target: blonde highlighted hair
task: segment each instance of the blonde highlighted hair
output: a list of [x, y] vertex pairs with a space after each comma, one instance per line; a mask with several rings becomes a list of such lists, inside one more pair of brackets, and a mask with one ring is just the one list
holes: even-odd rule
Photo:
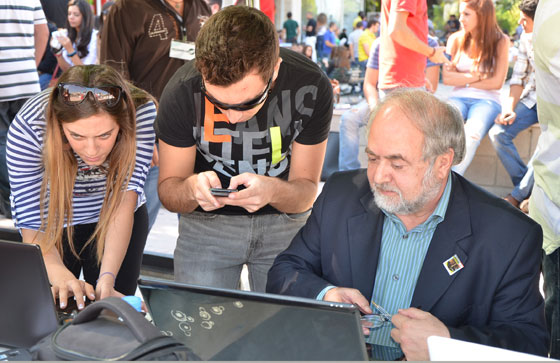
[[[102, 259], [109, 222], [114, 219], [117, 210], [124, 198], [126, 190], [134, 169], [136, 154], [136, 107], [152, 99], [150, 95], [126, 82], [117, 71], [107, 66], [93, 65], [72, 67], [63, 73], [50, 96], [46, 112], [46, 129], [43, 152], [44, 176], [41, 187], [40, 209], [42, 224], [40, 230], [46, 234], [40, 245], [46, 252], [55, 246], [62, 256], [64, 237], [67, 239], [71, 251], [77, 258], [80, 251], [76, 251], [73, 241], [73, 211], [72, 207], [74, 186], [77, 174], [77, 161], [73, 151], [63, 133], [62, 124], [69, 123], [98, 114], [106, 114], [115, 120], [119, 127], [119, 133], [112, 150], [107, 159], [108, 165], [106, 191], [96, 228], [84, 247], [96, 241], [98, 264]], [[122, 93], [120, 101], [114, 107], [108, 107], [96, 101], [91, 93], [87, 94], [83, 102], [77, 105], [69, 105], [63, 102], [58, 89], [59, 83], [71, 83], [91, 87], [112, 85], [121, 87]], [[64, 226], [66, 222], [66, 235], [64, 235]], [[46, 206], [49, 212], [45, 215]]]

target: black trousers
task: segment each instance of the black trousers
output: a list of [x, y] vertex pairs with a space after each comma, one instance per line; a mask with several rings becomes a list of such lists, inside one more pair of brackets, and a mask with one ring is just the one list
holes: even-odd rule
[[[148, 233], [148, 217], [146, 205], [142, 205], [134, 214], [134, 220], [130, 242], [122, 264], [115, 281], [115, 290], [126, 295], [134, 295], [137, 287], [137, 280], [139, 276], [143, 253]], [[70, 250], [67, 243], [66, 236], [64, 242], [64, 251], [63, 260], [66, 267], [78, 278], [82, 269], [85, 281], [95, 287], [99, 275], [100, 265], [98, 265], [96, 257], [96, 241], [91, 242], [82, 252], [83, 247], [96, 228], [96, 223], [91, 224], [75, 225], [74, 228], [73, 238], [76, 251], [79, 255], [79, 259], [74, 256]]]

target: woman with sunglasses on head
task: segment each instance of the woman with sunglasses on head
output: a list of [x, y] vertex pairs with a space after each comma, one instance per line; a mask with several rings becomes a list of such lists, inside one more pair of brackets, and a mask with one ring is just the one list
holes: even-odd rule
[[493, 0], [460, 0], [460, 21], [462, 26], [461, 30], [452, 34], [448, 39], [446, 52], [450, 54], [452, 63], [443, 67], [443, 84], [455, 86], [448, 100], [459, 109], [465, 121], [466, 145], [466, 154], [462, 162], [455, 166], [453, 170], [462, 175], [467, 169], [474, 157], [479, 144], [494, 123], [495, 119], [501, 111], [500, 92], [506, 77], [508, 65], [509, 40], [497, 25]]
[[61, 46], [58, 50], [53, 50], [57, 59], [59, 67], [64, 71], [75, 65], [82, 65], [95, 64], [97, 60], [98, 31], [94, 29], [94, 16], [89, 3], [85, 0], [70, 0], [68, 4], [67, 29], [67, 36], [60, 34], [56, 37]]
[[[83, 308], [83, 296], [93, 299], [134, 294], [147, 234], [148, 220], [143, 189], [145, 178], [150, 165], [155, 136], [152, 124], [156, 115], [156, 106], [150, 95], [124, 81], [117, 71], [109, 67], [89, 65], [72, 67], [61, 76], [56, 87], [41, 92], [25, 104], [10, 126], [7, 145], [7, 161], [12, 191], [11, 199], [14, 222], [26, 243], [36, 243], [41, 246], [54, 297], [60, 297], [60, 306], [65, 308], [68, 296], [75, 296], [79, 308]], [[78, 280], [82, 269], [85, 281]]]

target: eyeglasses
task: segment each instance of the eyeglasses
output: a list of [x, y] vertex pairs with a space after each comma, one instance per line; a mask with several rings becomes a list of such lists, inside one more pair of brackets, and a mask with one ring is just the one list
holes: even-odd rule
[[203, 78], [201, 84], [201, 89], [204, 94], [209, 101], [216, 106], [221, 109], [225, 110], [246, 111], [252, 109], [261, 104], [266, 100], [271, 91], [270, 87], [272, 80], [272, 76], [268, 82], [264, 91], [258, 96], [253, 99], [243, 103], [237, 104], [226, 104], [219, 101], [207, 93]]
[[65, 104], [73, 106], [80, 104], [87, 98], [88, 93], [90, 93], [98, 103], [110, 107], [116, 106], [120, 100], [122, 95], [122, 88], [114, 85], [93, 87], [88, 87], [76, 84], [66, 83], [60, 83], [58, 86], [59, 96]]

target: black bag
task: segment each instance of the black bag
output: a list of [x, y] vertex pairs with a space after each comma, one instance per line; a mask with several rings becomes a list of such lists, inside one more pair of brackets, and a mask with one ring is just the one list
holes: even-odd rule
[[49, 335], [42, 339], [30, 349], [33, 360], [137, 360], [200, 360], [197, 356], [188, 348], [171, 337], [165, 336], [140, 313], [122, 299], [111, 297], [96, 302], [88, 306], [70, 322], [65, 324]]

